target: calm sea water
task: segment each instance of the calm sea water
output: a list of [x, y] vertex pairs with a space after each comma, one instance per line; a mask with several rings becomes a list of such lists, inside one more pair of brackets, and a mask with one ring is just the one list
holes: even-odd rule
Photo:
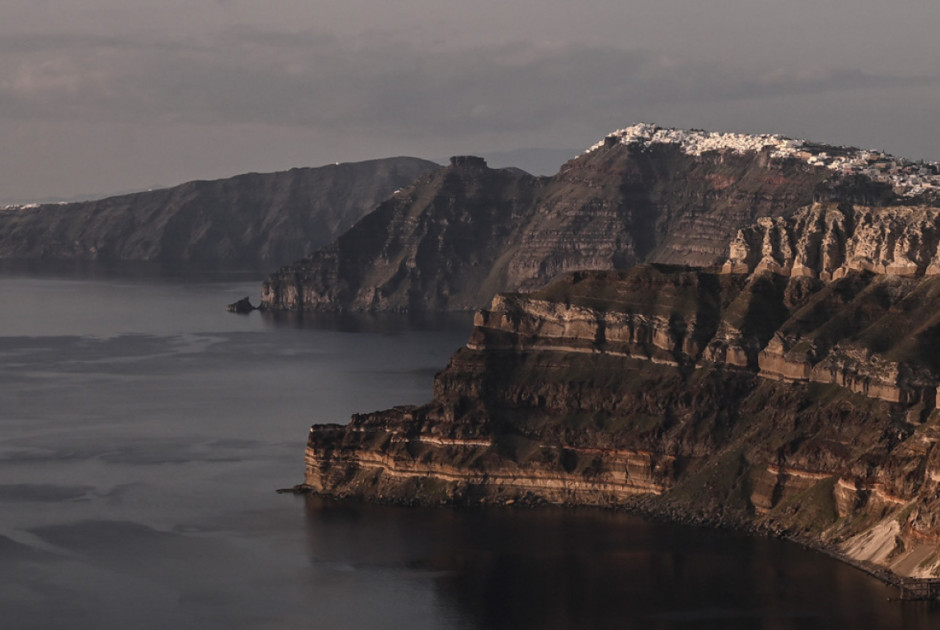
[[467, 317], [420, 323], [391, 318], [276, 318], [227, 314], [223, 305], [259, 291], [256, 275], [208, 274], [183, 278], [147, 274], [59, 273], [0, 269], [0, 627], [17, 629], [236, 628], [937, 628], [940, 611], [928, 604], [888, 602], [891, 590], [860, 572], [791, 544], [647, 522], [627, 515], [592, 510], [414, 509], [331, 503], [273, 492], [302, 480], [304, 439], [311, 422], [345, 422], [351, 413], [428, 400], [434, 374], [468, 335]]

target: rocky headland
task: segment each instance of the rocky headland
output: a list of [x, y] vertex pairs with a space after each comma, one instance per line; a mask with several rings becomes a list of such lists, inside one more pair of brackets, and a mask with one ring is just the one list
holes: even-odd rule
[[424, 504], [540, 503], [626, 507], [685, 521], [748, 527], [796, 538], [887, 576], [933, 577], [940, 574], [940, 435], [940, 288], [937, 208], [914, 203], [879, 206], [821, 199], [783, 217], [760, 220], [733, 236], [725, 264], [703, 269], [646, 263], [627, 270], [571, 272], [533, 293], [502, 293], [477, 314], [468, 342], [436, 377], [432, 402], [354, 416], [347, 425], [315, 425], [309, 430], [304, 489], [332, 497]]
[[400, 157], [268, 173], [251, 173], [213, 181], [193, 181], [174, 187], [75, 203], [0, 207], [0, 259], [105, 261], [110, 262], [143, 261], [147, 262], [254, 266], [283, 264], [306, 255], [334, 239], [398, 189], [410, 185], [417, 177], [440, 168], [436, 163], [414, 158]]

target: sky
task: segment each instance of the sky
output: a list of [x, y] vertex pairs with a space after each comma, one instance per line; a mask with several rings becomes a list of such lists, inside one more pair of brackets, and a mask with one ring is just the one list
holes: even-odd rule
[[940, 160], [940, 3], [935, 0], [585, 0], [459, 0], [89, 0], [2, 0], [0, 7], [0, 203], [96, 196], [240, 174], [401, 155], [431, 158], [535, 148], [584, 150], [611, 131], [642, 121], [666, 126], [787, 136], [883, 150], [912, 159]]

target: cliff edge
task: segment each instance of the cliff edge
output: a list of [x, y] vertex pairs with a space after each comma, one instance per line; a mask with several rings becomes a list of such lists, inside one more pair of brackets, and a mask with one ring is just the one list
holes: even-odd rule
[[[536, 292], [503, 294], [477, 313], [470, 339], [436, 378], [431, 403], [354, 416], [349, 424], [312, 426], [306, 452], [305, 488], [329, 496], [412, 503], [550, 503], [570, 505], [627, 506], [694, 522], [731, 523], [779, 533], [825, 548], [863, 566], [901, 576], [940, 576], [940, 414], [936, 405], [940, 371], [940, 277], [929, 270], [936, 251], [934, 209], [917, 206], [880, 208], [815, 204], [789, 218], [762, 222], [739, 233], [724, 272], [645, 264], [627, 271], [572, 272]], [[887, 251], [882, 228], [899, 236]]]

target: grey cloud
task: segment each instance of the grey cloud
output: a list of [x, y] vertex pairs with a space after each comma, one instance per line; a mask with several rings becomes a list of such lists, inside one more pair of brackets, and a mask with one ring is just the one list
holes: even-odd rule
[[897, 76], [873, 74], [859, 69], [819, 69], [808, 72], [778, 70], [742, 80], [733, 96], [737, 98], [766, 98], [780, 96], [818, 94], [851, 90], [890, 88], [901, 88], [934, 85], [938, 84], [938, 78], [930, 76]]
[[33, 34], [4, 34], [0, 39], [0, 54], [19, 54], [42, 53], [47, 54], [59, 51], [64, 51], [68, 52], [83, 49], [97, 49], [107, 47], [132, 47], [135, 42], [129, 39], [106, 35], [83, 34], [77, 33], [35, 33]]
[[481, 132], [530, 132], [573, 117], [609, 117], [611, 112], [678, 101], [707, 102], [922, 84], [934, 78], [878, 76], [856, 69], [772, 70], [746, 72], [700, 61], [664, 58], [648, 51], [598, 47], [518, 44], [480, 49], [426, 51], [406, 42], [349, 40], [314, 32], [284, 33], [244, 28], [224, 32], [213, 41], [131, 42], [118, 38], [46, 37], [45, 42], [11, 41], [0, 48], [0, 109], [6, 117], [113, 122], [159, 121], [216, 124], [222, 122], [317, 127], [392, 135], [416, 134], [463, 135]]
[[48, 502], [57, 503], [65, 501], [72, 501], [86, 498], [96, 488], [88, 486], [42, 484], [1, 484], [0, 489], [0, 502]]

